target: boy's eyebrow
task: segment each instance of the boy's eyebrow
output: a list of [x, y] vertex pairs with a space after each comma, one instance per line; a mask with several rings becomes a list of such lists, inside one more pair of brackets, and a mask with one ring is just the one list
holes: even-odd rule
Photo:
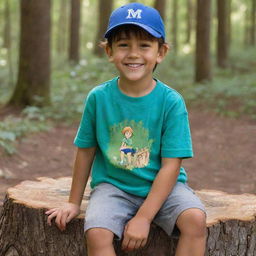
[[116, 42], [117, 41], [126, 40], [130, 39], [126, 36], [124, 36], [117, 38]]

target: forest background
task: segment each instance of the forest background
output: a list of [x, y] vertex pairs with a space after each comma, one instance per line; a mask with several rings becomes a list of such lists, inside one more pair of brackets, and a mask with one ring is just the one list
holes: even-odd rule
[[[54, 176], [71, 174], [70, 163], [63, 167], [64, 158], [71, 162], [70, 150], [63, 150], [64, 145], [71, 148], [73, 137], [83, 110], [83, 103], [88, 91], [101, 82], [111, 79], [116, 74], [113, 66], [107, 62], [102, 49], [98, 45], [105, 30], [109, 15], [114, 8], [132, 1], [118, 0], [70, 0], [48, 0], [40, 1], [24, 0], [20, 1], [4, 0], [0, 2], [0, 156], [0, 178], [3, 189], [29, 177], [44, 176], [50, 175]], [[203, 173], [197, 172], [192, 180], [197, 189], [203, 184], [208, 188], [226, 188], [227, 177], [237, 178], [227, 191], [256, 193], [256, 180], [252, 175], [256, 166], [255, 161], [256, 79], [256, 49], [255, 45], [256, 29], [256, 0], [144, 0], [139, 2], [156, 7], [160, 12], [166, 23], [167, 41], [172, 48], [165, 61], [156, 69], [155, 76], [181, 93], [185, 99], [192, 116], [192, 127], [196, 140], [196, 150], [201, 156], [195, 164], [186, 164], [191, 167], [200, 164]], [[62, 165], [62, 172], [57, 165], [45, 167], [45, 162], [49, 154]], [[56, 150], [59, 146], [63, 152], [59, 155]], [[213, 176], [212, 180], [206, 173], [210, 172]], [[226, 157], [219, 162], [218, 156]], [[35, 167], [32, 162], [40, 163]], [[232, 153], [226, 153], [232, 147]], [[45, 155], [41, 162], [39, 157]], [[235, 176], [230, 174], [236, 170]], [[244, 156], [239, 159], [238, 154]], [[37, 145], [43, 144], [44, 148]]]

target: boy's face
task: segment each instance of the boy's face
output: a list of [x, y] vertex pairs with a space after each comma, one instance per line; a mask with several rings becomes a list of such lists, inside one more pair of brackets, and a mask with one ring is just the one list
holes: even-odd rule
[[120, 79], [127, 81], [133, 82], [137, 81], [141, 81], [145, 78], [152, 79], [152, 75], [155, 65], [160, 63], [166, 55], [168, 48], [169, 47], [165, 44], [159, 47], [159, 44], [157, 40], [141, 39], [137, 37], [132, 33], [128, 36], [123, 32], [120, 37], [112, 42], [112, 46], [106, 46], [106, 52], [109, 58], [109, 61], [114, 63], [120, 74]]
[[132, 133], [130, 131], [126, 131], [125, 134], [125, 136], [128, 140], [132, 135]]

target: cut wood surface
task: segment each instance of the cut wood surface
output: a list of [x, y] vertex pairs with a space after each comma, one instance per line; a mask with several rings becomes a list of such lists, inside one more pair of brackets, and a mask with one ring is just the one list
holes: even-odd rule
[[[55, 225], [51, 226], [47, 226], [46, 219], [45, 210], [54, 207], [60, 206], [68, 200], [71, 181], [70, 177], [58, 178], [60, 179], [44, 178], [39, 178], [38, 181], [25, 181], [14, 187], [8, 189], [2, 212], [0, 219], [0, 256], [37, 256], [41, 255], [48, 256], [69, 256], [71, 255], [82, 256], [86, 255], [86, 251], [83, 232], [84, 214], [88, 201], [90, 192], [90, 188], [87, 186], [81, 208], [81, 214], [69, 224], [64, 232], [59, 231]], [[248, 194], [235, 195], [213, 190], [201, 190], [196, 192], [206, 206], [207, 216], [208, 235], [207, 244], [207, 251], [205, 255], [234, 256], [256, 256], [256, 195]], [[147, 245], [144, 249], [128, 253], [122, 252], [120, 248], [120, 242], [115, 242], [116, 251], [118, 256], [128, 255], [131, 256], [173, 256], [177, 240], [177, 238], [169, 238], [157, 225], [152, 225]]]

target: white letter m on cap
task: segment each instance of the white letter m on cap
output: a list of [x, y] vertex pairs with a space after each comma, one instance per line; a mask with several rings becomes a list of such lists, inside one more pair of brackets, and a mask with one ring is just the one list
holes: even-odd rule
[[141, 15], [142, 11], [141, 9], [137, 9], [135, 12], [134, 9], [128, 9], [128, 14], [126, 18], [127, 19], [135, 18], [137, 19], [141, 19]]

